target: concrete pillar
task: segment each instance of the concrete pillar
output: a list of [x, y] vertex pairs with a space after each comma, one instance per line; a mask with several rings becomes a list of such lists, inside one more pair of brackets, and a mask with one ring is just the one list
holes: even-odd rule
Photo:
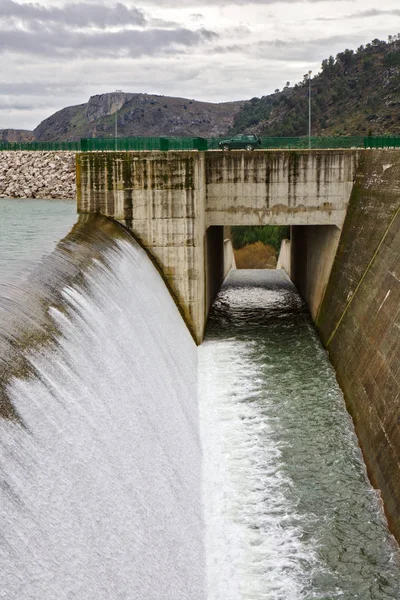
[[291, 256], [290, 277], [308, 305], [312, 317], [315, 322], [328, 283], [340, 238], [340, 229], [332, 225], [325, 225], [313, 226], [291, 226]]
[[206, 234], [206, 282], [207, 314], [219, 290], [224, 278], [224, 228], [220, 226], [212, 226], [207, 229]]
[[207, 307], [205, 272], [205, 189], [204, 154], [197, 152], [122, 152], [118, 153], [82, 153], [77, 156], [78, 186], [78, 212], [99, 213], [119, 221], [130, 229], [158, 266], [196, 342], [201, 343], [205, 326]]

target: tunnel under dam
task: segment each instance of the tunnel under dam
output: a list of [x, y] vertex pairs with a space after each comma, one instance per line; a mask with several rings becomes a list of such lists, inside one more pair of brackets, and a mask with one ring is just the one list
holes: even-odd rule
[[291, 239], [284, 266], [305, 301], [335, 370], [358, 434], [371, 480], [381, 491], [393, 533], [400, 539], [400, 437], [398, 433], [400, 409], [400, 153], [396, 151], [344, 150], [282, 151], [244, 152], [131, 152], [83, 153], [77, 155], [78, 212], [104, 214], [129, 228], [160, 270], [196, 342], [201, 343], [210, 307], [225, 277], [223, 227], [238, 225], [290, 225]]

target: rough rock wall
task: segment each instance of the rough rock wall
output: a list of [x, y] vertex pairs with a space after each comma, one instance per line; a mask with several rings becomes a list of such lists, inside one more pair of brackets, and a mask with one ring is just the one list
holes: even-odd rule
[[112, 93], [95, 95], [90, 97], [86, 107], [86, 117], [91, 121], [114, 114], [118, 110], [120, 110], [123, 106], [138, 94], [132, 94], [121, 92], [114, 92]]
[[0, 152], [0, 197], [47, 198], [76, 199], [76, 168], [74, 152], [62, 152], [18, 151], [16, 152]]
[[372, 481], [381, 490], [387, 513], [394, 533], [400, 541], [400, 151], [372, 151], [364, 153], [351, 198], [330, 279], [317, 321], [317, 326], [328, 350], [356, 428]]

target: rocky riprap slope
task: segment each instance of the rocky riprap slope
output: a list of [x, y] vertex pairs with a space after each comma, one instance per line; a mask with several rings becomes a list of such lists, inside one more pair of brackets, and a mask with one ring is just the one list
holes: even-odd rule
[[76, 199], [76, 168], [74, 152], [4, 152], [0, 153], [0, 198], [47, 198]]

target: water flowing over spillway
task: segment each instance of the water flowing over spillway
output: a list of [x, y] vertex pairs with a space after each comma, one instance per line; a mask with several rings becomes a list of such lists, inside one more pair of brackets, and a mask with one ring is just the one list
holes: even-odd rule
[[46, 257], [26, 285], [4, 292], [0, 302], [0, 548], [1, 597], [8, 600], [117, 599], [150, 600], [205, 599], [202, 514], [200, 486], [201, 459], [196, 392], [196, 348], [161, 278], [142, 249], [121, 228], [101, 218], [83, 219], [52, 255]]
[[208, 581], [208, 600], [379, 600], [400, 598], [400, 568], [398, 547], [388, 530], [379, 495], [369, 484], [357, 440], [332, 368], [315, 332], [301, 298], [283, 271], [232, 271], [216, 299], [204, 343], [200, 348], [199, 373], [200, 410], [204, 455], [203, 469]]
[[71, 206], [41, 201], [36, 205], [7, 199], [0, 202], [0, 427], [0, 598], [15, 600], [399, 600], [400, 596], [400, 552], [387, 527], [379, 494], [369, 483], [356, 436], [333, 370], [319, 342], [303, 302], [283, 271], [232, 271], [213, 305], [204, 345], [197, 349], [163, 282], [147, 255], [121, 227], [103, 217], [82, 217], [55, 249], [56, 239], [65, 235], [75, 221]]

